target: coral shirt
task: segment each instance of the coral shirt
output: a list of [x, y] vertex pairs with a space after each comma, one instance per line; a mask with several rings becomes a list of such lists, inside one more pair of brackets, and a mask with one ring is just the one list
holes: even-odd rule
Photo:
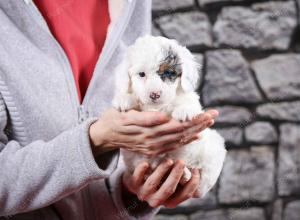
[[96, 63], [103, 47], [106, 37], [107, 29], [110, 22], [108, 7], [108, 0], [34, 0], [36, 5], [45, 19], [52, 33], [64, 50], [68, 58], [71, 65], [77, 89], [80, 102], [82, 101], [87, 89], [89, 83], [92, 77]]

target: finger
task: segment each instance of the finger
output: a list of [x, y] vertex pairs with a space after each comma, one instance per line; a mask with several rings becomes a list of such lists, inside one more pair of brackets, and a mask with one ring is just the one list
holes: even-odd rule
[[194, 135], [196, 136], [193, 136], [180, 142], [176, 141], [177, 142], [172, 142], [161, 147], [153, 149], [153, 148], [151, 149], [143, 148], [138, 151], [138, 152], [147, 156], [152, 157], [157, 156], [161, 154], [167, 153], [167, 152], [175, 150], [185, 145], [190, 143], [195, 140], [199, 139], [198, 135]]
[[202, 126], [212, 120], [211, 114], [203, 113], [190, 121], [182, 122], [177, 121], [173, 119], [167, 123], [154, 127], [154, 135], [158, 136], [166, 134], [174, 133], [179, 132], [184, 132], [188, 129], [197, 126]]
[[169, 199], [163, 204], [168, 208], [174, 208], [179, 204], [188, 199], [193, 197], [194, 194], [198, 187], [200, 181], [200, 177], [199, 170], [197, 169], [193, 169], [192, 174], [192, 178], [180, 191], [176, 192], [173, 197]]
[[174, 133], [184, 131], [184, 130], [196, 125], [201, 124], [205, 124], [203, 123], [207, 122], [217, 115], [218, 112], [215, 110], [210, 110], [210, 111], [203, 113], [200, 114], [193, 119], [194, 120], [184, 122], [180, 122], [174, 119], [172, 119], [167, 123], [153, 127], [154, 130], [153, 135], [154, 136], [158, 136], [166, 134]]
[[[152, 127], [151, 129], [152, 135], [149, 136], [152, 137], [156, 137], [168, 134], [176, 133], [180, 132], [184, 132], [186, 129], [195, 125], [196, 124], [189, 121], [185, 122], [180, 122], [174, 119], [171, 119], [170, 121], [164, 124]], [[209, 120], [209, 118], [206, 119]]]
[[196, 190], [193, 195], [193, 198], [200, 198], [201, 196], [200, 191], [198, 190]]
[[205, 112], [211, 115], [213, 119], [219, 116], [219, 112], [217, 110], [213, 109], [210, 109]]
[[186, 130], [185, 133], [186, 136], [192, 136], [199, 133], [200, 132], [206, 129], [207, 128], [211, 127], [214, 123], [214, 121], [215, 120], [211, 119], [205, 122], [191, 127]]
[[171, 119], [170, 121], [164, 124], [159, 125], [152, 127], [153, 134], [154, 138], [156, 136], [160, 136], [166, 134], [174, 133], [183, 131], [188, 125], [188, 122], [182, 123], [174, 119]]
[[162, 124], [170, 120], [166, 113], [158, 112], [140, 112], [133, 110], [130, 111], [123, 114], [125, 114], [123, 121], [124, 125], [134, 125], [146, 127], [149, 127], [157, 125]]
[[133, 180], [131, 181], [133, 186], [135, 187], [139, 187], [143, 184], [144, 178], [144, 177], [146, 174], [149, 168], [149, 163], [145, 162], [143, 162], [139, 164], [135, 169], [133, 173], [131, 179]]
[[149, 139], [149, 142], [150, 146], [156, 146], [154, 147], [159, 148], [161, 149], [163, 145], [164, 146], [171, 143], [175, 143], [179, 141], [185, 139], [183, 140], [190, 138], [190, 136], [185, 136], [185, 132], [178, 132], [176, 133], [170, 134], [166, 134], [158, 137]]
[[[152, 140], [152, 146], [156, 146], [157, 148], [161, 149], [161, 152], [166, 151], [170, 150], [165, 148], [160, 147], [165, 146], [171, 143], [173, 144], [177, 144], [172, 147], [173, 148], [174, 148], [182, 146], [189, 143], [194, 140], [198, 139], [198, 133], [211, 126], [214, 124], [214, 120], [211, 119], [207, 121], [195, 126], [193, 126], [189, 128], [182, 132], [179, 132], [171, 134], [166, 134]], [[151, 144], [151, 139], [150, 142]]]
[[115, 134], [111, 134], [112, 139], [111, 143], [115, 145], [116, 146], [125, 147], [123, 146], [128, 147], [132, 145], [133, 146], [137, 143], [143, 142], [143, 138], [141, 134], [133, 135], [124, 134], [118, 133], [113, 133]]
[[162, 148], [157, 151], [156, 154], [160, 154], [167, 153], [167, 152], [175, 150], [186, 145], [187, 144], [188, 144], [194, 141], [195, 140], [199, 139], [199, 137], [197, 136], [193, 136], [186, 138], [180, 142], [174, 142], [166, 145]]
[[190, 121], [188, 122], [192, 125], [189, 126], [198, 125], [196, 124], [201, 124], [212, 119], [213, 119], [212, 113], [211, 115], [209, 112], [205, 112], [203, 113], [202, 113], [196, 116]]
[[209, 109], [211, 110], [208, 110], [200, 114], [193, 118], [196, 119], [194, 120], [201, 119], [203, 117], [207, 117], [207, 116], [212, 119], [214, 119], [219, 116], [219, 112], [218, 111], [214, 109]]
[[160, 185], [163, 178], [170, 169], [172, 166], [174, 162], [170, 159], [166, 159], [168, 160], [163, 161], [153, 172], [147, 179], [142, 187], [142, 188], [139, 194], [139, 199], [143, 201], [144, 200], [148, 197], [146, 196], [148, 196], [156, 191], [158, 186]]
[[185, 166], [183, 161], [179, 160], [180, 161], [177, 161], [171, 172], [165, 181], [160, 188], [156, 193], [152, 195], [148, 201], [149, 205], [153, 207], [157, 207], [162, 204], [174, 193], [180, 180], [182, 175], [183, 175], [184, 168]]
[[118, 127], [117, 132], [121, 133], [122, 134], [140, 134], [144, 133], [146, 129], [144, 127], [133, 125], [129, 125], [127, 126], [122, 126]]

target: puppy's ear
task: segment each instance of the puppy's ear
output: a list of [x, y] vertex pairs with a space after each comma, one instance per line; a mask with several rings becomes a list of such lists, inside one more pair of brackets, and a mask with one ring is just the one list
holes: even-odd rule
[[129, 74], [129, 63], [127, 59], [126, 58], [116, 67], [115, 72], [115, 87], [116, 93], [114, 94], [126, 94], [131, 93], [131, 82]]
[[131, 85], [131, 80], [129, 74], [129, 63], [127, 59], [126, 58], [116, 67], [115, 72], [115, 92], [112, 104], [117, 109], [123, 111], [125, 111], [133, 107], [132, 97], [131, 92], [132, 94]]
[[196, 62], [194, 57], [190, 51], [185, 47], [179, 46], [177, 49], [181, 65], [182, 70], [181, 81], [181, 86], [184, 92], [191, 92], [197, 89], [199, 78], [199, 73], [201, 66]]

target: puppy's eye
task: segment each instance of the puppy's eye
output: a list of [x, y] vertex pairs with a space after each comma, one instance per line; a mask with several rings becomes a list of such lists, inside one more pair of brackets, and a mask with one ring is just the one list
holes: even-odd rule
[[145, 77], [145, 72], [139, 72], [139, 76], [141, 77]]
[[174, 70], [168, 69], [166, 71], [165, 69], [161, 75], [160, 73], [160, 78], [164, 81], [167, 79], [172, 82], [174, 82], [178, 76], [176, 72]]
[[165, 71], [164, 72], [164, 76], [165, 74], [168, 78], [168, 76], [172, 76], [176, 74], [175, 73], [174, 71], [167, 70]]
[[169, 70], [165, 70], [163, 74], [164, 76], [164, 77], [168, 78], [172, 78], [176, 76], [176, 73], [173, 71]]

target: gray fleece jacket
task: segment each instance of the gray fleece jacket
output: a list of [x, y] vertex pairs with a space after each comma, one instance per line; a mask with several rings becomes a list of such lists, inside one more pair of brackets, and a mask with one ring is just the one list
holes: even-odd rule
[[[28, 0], [0, 0], [0, 7], [0, 215], [0, 219], [79, 220], [149, 219], [158, 210], [149, 208], [141, 209], [139, 202], [135, 203], [132, 207], [124, 207], [123, 201], [121, 197], [120, 176], [124, 168], [119, 162], [119, 151], [103, 154], [96, 158], [92, 155], [88, 131], [90, 124], [96, 120], [106, 108], [110, 107], [111, 100], [113, 96], [114, 67], [121, 61], [126, 47], [134, 42], [136, 38], [150, 32], [151, 16], [151, 0], [109, 0], [111, 21], [106, 42], [96, 66], [94, 73], [82, 105], [80, 105], [70, 65], [64, 52], [49, 30], [45, 21], [32, 1]], [[135, 218], [129, 214], [128, 210], [134, 213], [135, 209], [140, 209], [139, 217]], [[56, 13], [63, 13], [63, 8], [73, 0], [68, 0]]]

